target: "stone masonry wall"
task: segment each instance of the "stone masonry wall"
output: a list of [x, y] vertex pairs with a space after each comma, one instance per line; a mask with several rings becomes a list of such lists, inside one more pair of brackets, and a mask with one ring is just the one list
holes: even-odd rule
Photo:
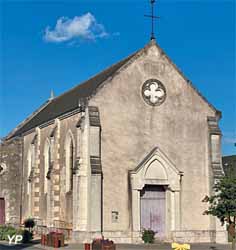
[[3, 141], [0, 145], [0, 164], [4, 164], [7, 168], [0, 173], [0, 198], [5, 198], [5, 212], [6, 222], [19, 223], [20, 221], [20, 211], [21, 189], [21, 181], [22, 159], [22, 142], [21, 138], [17, 138], [9, 141]]
[[[207, 117], [215, 115], [214, 111], [196, 92], [176, 70], [161, 51], [155, 45], [148, 48], [145, 53], [105, 84], [101, 88], [90, 101], [89, 105], [98, 107], [100, 112], [102, 132], [101, 137], [101, 154], [103, 174], [103, 219], [104, 231], [129, 231], [131, 227], [129, 201], [128, 170], [134, 169], [154, 147], [158, 146], [163, 151], [179, 170], [183, 171], [181, 206], [181, 230], [210, 230], [210, 218], [201, 214], [207, 208], [201, 201], [204, 196], [209, 193], [209, 150], [208, 146], [209, 140], [208, 132]], [[149, 79], [157, 79], [163, 83], [166, 89], [167, 95], [165, 102], [157, 107], [148, 106], [143, 100], [141, 92], [143, 83]], [[118, 222], [112, 224], [112, 211], [119, 211]], [[194, 210], [194, 219], [191, 217]]]

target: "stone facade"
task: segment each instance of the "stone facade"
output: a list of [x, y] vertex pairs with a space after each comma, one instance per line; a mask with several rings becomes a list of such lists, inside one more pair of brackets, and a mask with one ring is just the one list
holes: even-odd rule
[[21, 138], [16, 138], [9, 141], [3, 142], [0, 145], [0, 162], [2, 167], [0, 171], [0, 198], [3, 198], [5, 202], [5, 221], [13, 223], [19, 223], [22, 211], [21, 200], [21, 194], [22, 166], [23, 143]]
[[[222, 174], [220, 145], [221, 135], [218, 125], [220, 117], [219, 112], [203, 98], [157, 45], [154, 41], [130, 58], [109, 77], [105, 79], [90, 96], [78, 102], [77, 108], [41, 124], [21, 134], [23, 153], [22, 157], [18, 150], [14, 152], [21, 159], [15, 167], [22, 178], [22, 195], [16, 194], [15, 206], [22, 204], [22, 219], [32, 216], [48, 227], [54, 227], [62, 220], [67, 227], [73, 228], [73, 241], [87, 241], [102, 235], [118, 242], [139, 242], [141, 233], [143, 213], [140, 207], [141, 193], [146, 186], [161, 186], [165, 191], [165, 231], [163, 240], [168, 241], [174, 240], [192, 242], [204, 242], [225, 241], [225, 230], [219, 226], [214, 218], [202, 215], [207, 205], [201, 202], [205, 195], [212, 195], [212, 185]], [[10, 165], [13, 156], [8, 154], [10, 161], [5, 164]]]

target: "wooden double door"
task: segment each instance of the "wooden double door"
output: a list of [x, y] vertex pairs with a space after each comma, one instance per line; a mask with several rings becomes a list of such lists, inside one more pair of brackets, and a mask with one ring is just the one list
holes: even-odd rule
[[0, 225], [3, 224], [5, 224], [5, 202], [4, 198], [0, 198]]
[[165, 190], [163, 186], [155, 186], [149, 185], [151, 186], [145, 186], [143, 190], [141, 192], [141, 227], [147, 229], [151, 229], [155, 232], [157, 232], [155, 237], [161, 240], [165, 237], [165, 230], [166, 224], [165, 226], [166, 218], [165, 214], [166, 212], [166, 194]]

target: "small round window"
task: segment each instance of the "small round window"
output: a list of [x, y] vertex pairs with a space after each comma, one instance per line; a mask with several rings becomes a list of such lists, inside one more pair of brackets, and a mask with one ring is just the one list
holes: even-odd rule
[[156, 106], [160, 105], [165, 101], [166, 97], [166, 90], [163, 84], [159, 81], [155, 79], [149, 79], [143, 84], [142, 89], [142, 94], [143, 98], [147, 104], [154, 106]]

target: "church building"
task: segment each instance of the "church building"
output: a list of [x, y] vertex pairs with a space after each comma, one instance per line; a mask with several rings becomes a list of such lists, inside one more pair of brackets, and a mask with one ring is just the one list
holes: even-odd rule
[[2, 140], [0, 148], [0, 223], [19, 222], [30, 217], [34, 218], [47, 228], [54, 228], [60, 223], [72, 230], [72, 240], [78, 242], [90, 241], [94, 238], [103, 236], [116, 242], [129, 243], [141, 242], [142, 229], [153, 229], [156, 233], [156, 239], [162, 241], [199, 242], [226, 242], [226, 231], [214, 217], [203, 215], [208, 206], [201, 201], [207, 195], [211, 195], [213, 185], [223, 174], [221, 155], [221, 133], [218, 124], [222, 114], [206, 100], [163, 51], [153, 38], [145, 47], [56, 98], [51, 98]]

